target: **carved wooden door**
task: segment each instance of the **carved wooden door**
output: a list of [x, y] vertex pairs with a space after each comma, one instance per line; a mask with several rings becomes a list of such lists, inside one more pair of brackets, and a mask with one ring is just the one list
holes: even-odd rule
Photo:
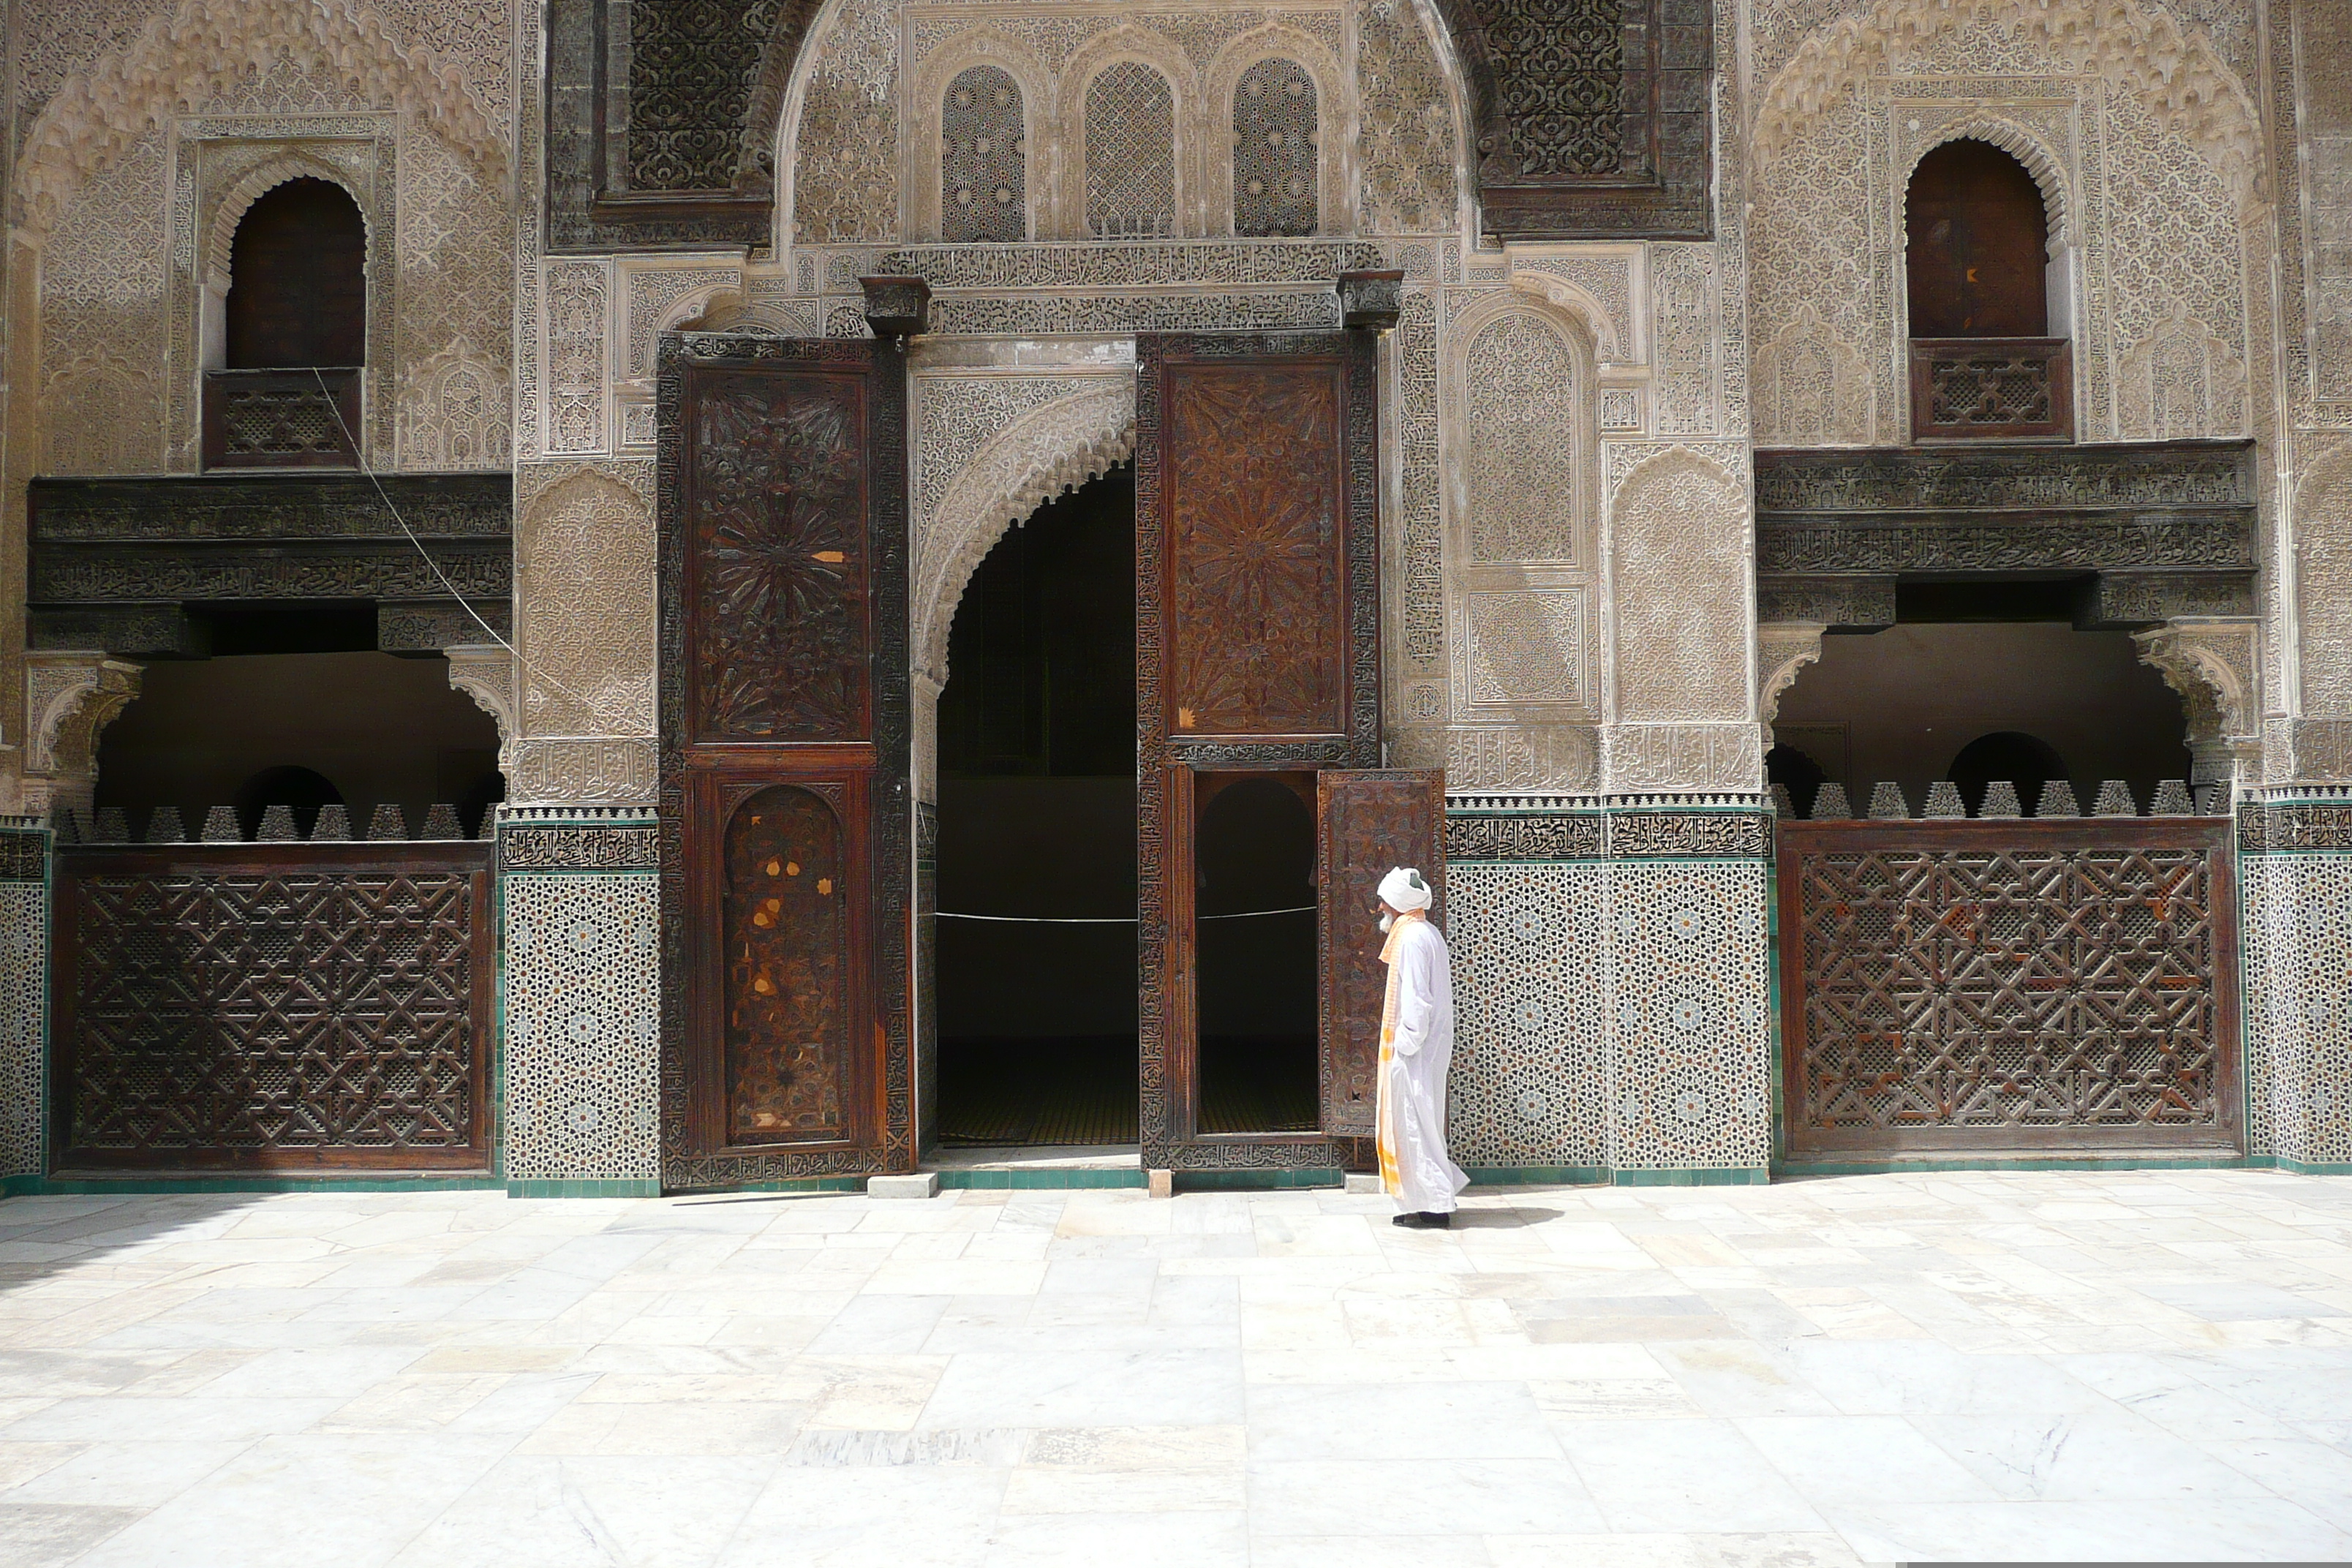
[[1385, 939], [1378, 929], [1378, 884], [1392, 867], [1419, 868], [1434, 894], [1430, 918], [1443, 922], [1444, 888], [1443, 857], [1444, 791], [1443, 772], [1327, 770], [1318, 774], [1320, 1039], [1318, 1078], [1324, 1131], [1332, 1137], [1373, 1136], [1379, 1039], [1387, 972], [1379, 956]]
[[665, 1184], [688, 1186], [912, 1168], [909, 904], [913, 877], [909, 785], [903, 351], [887, 341], [803, 341], [696, 335], [665, 339], [661, 358], [660, 700], [663, 862], [662, 1149]]
[[1376, 355], [1371, 333], [1332, 331], [1287, 334], [1139, 335], [1137, 466], [1140, 1125], [1146, 1166], [1186, 1169], [1331, 1167], [1341, 1156], [1325, 1131], [1204, 1134], [1200, 1130], [1194, 926], [1193, 784], [1200, 774], [1293, 774], [1380, 763]]

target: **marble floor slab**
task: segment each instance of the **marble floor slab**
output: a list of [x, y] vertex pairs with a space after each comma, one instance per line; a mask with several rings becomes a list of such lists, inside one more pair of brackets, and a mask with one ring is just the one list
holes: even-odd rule
[[1039, 1568], [1547, 1567], [1831, 1568], [1911, 1560], [2352, 1561], [2352, 1182], [2250, 1172], [1886, 1174], [1739, 1188], [1478, 1190], [1450, 1233], [1398, 1231], [1382, 1199], [1332, 1192], [950, 1191], [927, 1202], [780, 1194], [562, 1203], [466, 1193], [19, 1198], [0, 1202], [0, 1565], [222, 1563]]

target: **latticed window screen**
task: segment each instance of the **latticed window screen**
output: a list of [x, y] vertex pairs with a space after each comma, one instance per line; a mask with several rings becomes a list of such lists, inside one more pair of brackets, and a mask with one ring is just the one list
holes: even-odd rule
[[1152, 238], [1171, 237], [1175, 231], [1174, 119], [1172, 90], [1165, 77], [1149, 66], [1130, 61], [1112, 65], [1093, 79], [1087, 94], [1085, 151], [1087, 228], [1097, 238]]
[[1272, 57], [1247, 68], [1236, 85], [1233, 107], [1234, 142], [1233, 177], [1234, 229], [1240, 236], [1306, 236], [1317, 232], [1317, 100], [1314, 83], [1305, 68], [1293, 60]]
[[1022, 100], [1018, 85], [1005, 71], [992, 66], [973, 66], [952, 79], [942, 105], [941, 237], [950, 242], [1017, 242], [1025, 239], [1025, 153]]

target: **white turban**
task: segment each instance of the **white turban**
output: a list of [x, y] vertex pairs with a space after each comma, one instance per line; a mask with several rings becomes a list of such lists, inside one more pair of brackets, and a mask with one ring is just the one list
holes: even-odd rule
[[1401, 913], [1428, 909], [1433, 901], [1433, 892], [1417, 869], [1398, 867], [1391, 870], [1379, 884], [1378, 896], [1381, 901]]

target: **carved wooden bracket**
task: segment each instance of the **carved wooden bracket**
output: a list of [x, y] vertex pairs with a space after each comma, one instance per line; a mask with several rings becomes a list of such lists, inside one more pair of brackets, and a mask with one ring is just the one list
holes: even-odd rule
[[1821, 658], [1826, 623], [1816, 621], [1761, 622], [1758, 627], [1758, 714], [1768, 742], [1781, 693], [1791, 685], [1802, 668]]
[[2132, 634], [2140, 659], [2157, 668], [2183, 700], [2188, 718], [2188, 739], [2199, 783], [2226, 783], [2242, 773], [2250, 779], [2263, 750], [2259, 622], [2252, 617], [2178, 617], [2154, 629]]
[[107, 658], [101, 652], [33, 652], [26, 656], [27, 731], [24, 767], [26, 773], [79, 779], [94, 779], [96, 745], [100, 731], [140, 693], [143, 666]]
[[452, 646], [444, 650], [448, 662], [448, 682], [452, 689], [464, 692], [496, 721], [499, 739], [498, 763], [500, 772], [511, 781], [514, 749], [518, 731], [515, 713], [512, 656], [507, 647], [496, 644]]

